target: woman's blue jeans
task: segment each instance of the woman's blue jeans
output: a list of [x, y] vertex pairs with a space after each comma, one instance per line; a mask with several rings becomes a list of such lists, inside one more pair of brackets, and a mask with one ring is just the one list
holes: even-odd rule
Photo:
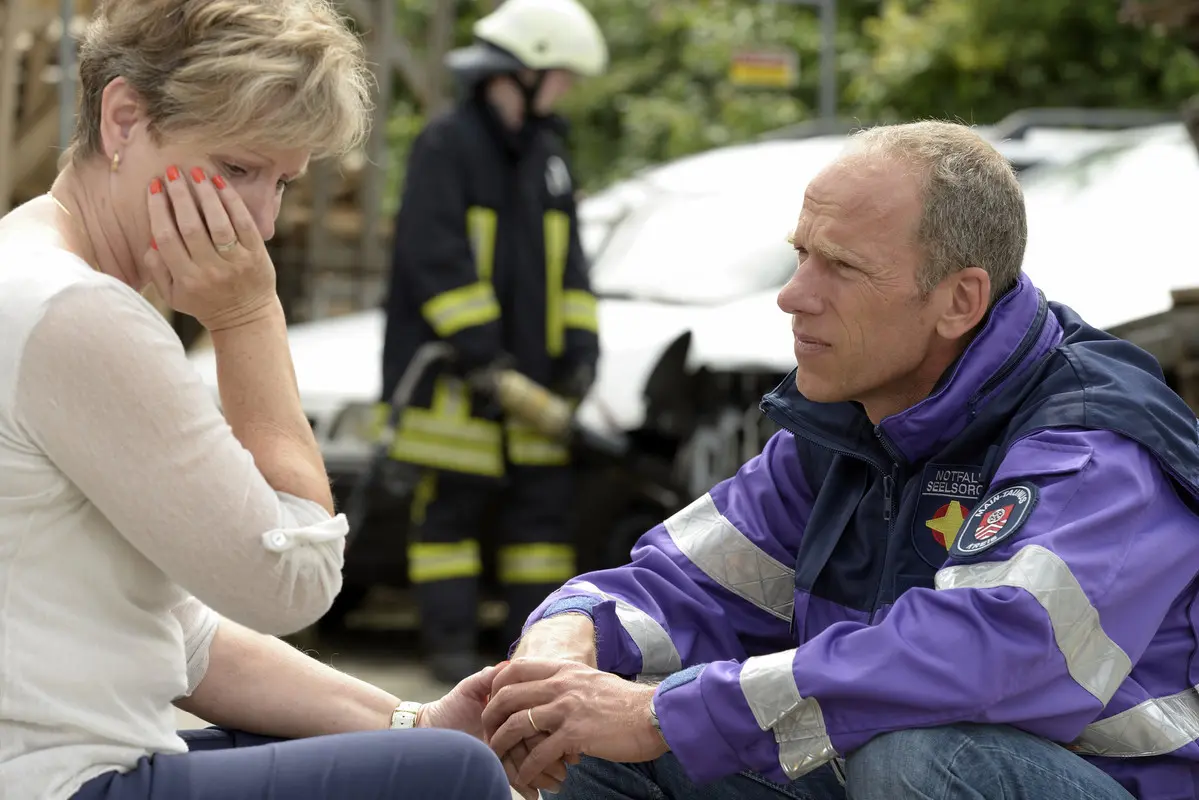
[[108, 773], [86, 783], [72, 800], [425, 800], [512, 800], [501, 762], [481, 741], [456, 731], [426, 729], [414, 730], [386, 730], [343, 734], [286, 741], [216, 728], [180, 732], [189, 747], [189, 753], [143, 758], [130, 773]]

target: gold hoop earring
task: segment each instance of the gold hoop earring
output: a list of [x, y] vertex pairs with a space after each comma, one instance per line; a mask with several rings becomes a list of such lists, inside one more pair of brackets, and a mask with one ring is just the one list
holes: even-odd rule
[[120, 157], [119, 152], [115, 152], [111, 164], [111, 172], [115, 174], [118, 170], [120, 161]]

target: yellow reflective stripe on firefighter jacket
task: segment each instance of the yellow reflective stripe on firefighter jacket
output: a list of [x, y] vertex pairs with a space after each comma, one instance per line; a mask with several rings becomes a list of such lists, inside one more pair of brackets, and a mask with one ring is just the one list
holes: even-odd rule
[[556, 543], [527, 543], [500, 546], [498, 553], [498, 578], [501, 584], [548, 584], [561, 585], [576, 575], [575, 560], [575, 549], [572, 545]]
[[519, 135], [508, 133], [484, 105], [471, 100], [429, 123], [412, 144], [395, 228], [391, 280], [387, 297], [381, 402], [386, 403], [421, 345], [440, 340], [451, 344], [457, 356], [452, 365], [438, 364], [420, 379], [410, 405], [402, 413], [390, 451], [393, 458], [443, 470], [493, 477], [503, 476], [507, 464], [562, 466], [569, 463], [569, 449], [516, 420], [502, 418], [500, 410], [472, 392], [460, 378], [470, 370], [490, 364], [502, 355], [511, 358], [513, 368], [552, 391], [585, 364], [594, 368], [598, 355], [597, 303], [589, 284], [577, 224], [573, 181], [557, 121], [545, 122]]

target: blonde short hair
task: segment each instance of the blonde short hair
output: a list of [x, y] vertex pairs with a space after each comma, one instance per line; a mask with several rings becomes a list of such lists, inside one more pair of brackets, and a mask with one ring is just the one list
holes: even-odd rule
[[974, 130], [963, 124], [932, 120], [868, 128], [854, 134], [847, 149], [850, 153], [896, 159], [915, 168], [922, 179], [923, 209], [918, 235], [919, 243], [927, 250], [928, 262], [919, 277], [922, 291], [929, 292], [949, 274], [970, 266], [983, 268], [992, 278], [992, 302], [1018, 282], [1028, 235], [1024, 195], [1010, 162]]
[[341, 155], [359, 146], [368, 134], [372, 76], [364, 58], [362, 44], [328, 0], [104, 0], [81, 42], [79, 61], [81, 96], [74, 137], [61, 162], [84, 159], [104, 152], [100, 134], [102, 93], [111, 80], [121, 77], [142, 97], [155, 137], [307, 150], [316, 158]]

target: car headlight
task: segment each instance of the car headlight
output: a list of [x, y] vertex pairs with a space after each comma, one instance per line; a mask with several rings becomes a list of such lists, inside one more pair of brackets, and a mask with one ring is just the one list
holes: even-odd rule
[[382, 420], [376, 404], [370, 403], [351, 403], [339, 412], [330, 430], [329, 436], [330, 440], [349, 440], [367, 443], [372, 442], [377, 436]]

